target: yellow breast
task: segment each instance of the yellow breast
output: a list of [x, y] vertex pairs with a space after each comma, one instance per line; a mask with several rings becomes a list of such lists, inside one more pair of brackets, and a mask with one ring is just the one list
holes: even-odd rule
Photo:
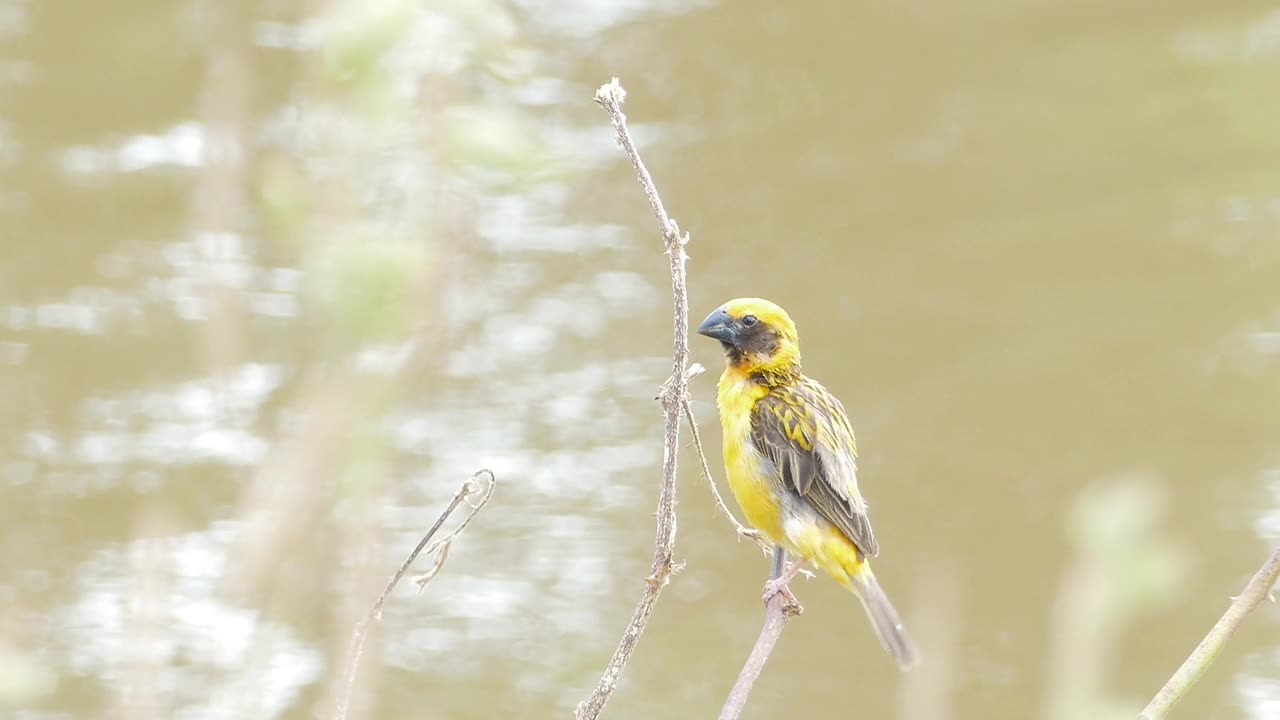
[[747, 375], [731, 367], [722, 374], [717, 387], [717, 402], [723, 433], [724, 460], [729, 486], [748, 522], [774, 542], [778, 542], [783, 534], [781, 510], [773, 481], [763, 472], [761, 456], [751, 439], [751, 417], [756, 402], [767, 393], [767, 388], [751, 381]]

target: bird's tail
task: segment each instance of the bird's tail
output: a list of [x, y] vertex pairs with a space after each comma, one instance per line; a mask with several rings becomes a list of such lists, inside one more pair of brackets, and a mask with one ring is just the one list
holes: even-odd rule
[[920, 656], [909, 636], [896, 610], [874, 576], [868, 563], [860, 562], [855, 570], [848, 575], [850, 581], [848, 586], [859, 598], [883, 647], [896, 661], [900, 670], [908, 670], [920, 662]]

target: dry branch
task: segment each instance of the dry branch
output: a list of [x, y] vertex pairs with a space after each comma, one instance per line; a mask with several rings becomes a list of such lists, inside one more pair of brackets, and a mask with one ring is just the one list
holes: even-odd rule
[[[412, 564], [452, 514], [468, 497], [480, 493], [481, 497], [474, 503], [466, 517], [442, 539], [434, 543], [427, 550], [428, 554], [439, 550], [431, 569], [415, 579], [421, 592], [426, 583], [440, 570], [446, 558], [452, 541], [464, 530], [492, 496], [496, 483], [496, 478], [490, 470], [484, 469], [475, 473], [461, 486], [446, 508], [393, 575], [364, 618], [357, 623], [353, 635], [339, 697], [335, 705], [334, 720], [345, 720], [349, 709], [355, 680], [369, 627], [381, 617], [381, 612], [387, 598]], [[478, 481], [483, 475], [488, 481], [482, 486]]]
[[684, 248], [689, 239], [667, 213], [651, 177], [634, 144], [621, 109], [626, 93], [615, 78], [597, 90], [594, 100], [610, 115], [619, 145], [631, 161], [658, 223], [664, 242], [671, 277], [673, 304], [673, 347], [671, 376], [663, 385], [661, 391], [665, 430], [662, 476], [658, 499], [655, 545], [652, 566], [644, 591], [630, 621], [594, 690], [576, 709], [576, 720], [595, 720], [616, 688], [621, 675], [647, 624], [661, 592], [677, 568], [672, 560], [676, 527], [676, 479], [681, 409], [686, 401], [689, 378], [701, 371], [701, 366], [689, 368], [688, 307], [685, 265], [687, 258]]
[[1280, 575], [1280, 549], [1277, 549], [1251, 579], [1242, 593], [1235, 598], [1224, 614], [1138, 717], [1138, 720], [1163, 720], [1171, 709], [1205, 672], [1243, 621], [1263, 600], [1271, 598], [1271, 591]]
[[[719, 715], [719, 720], [735, 720], [739, 717], [758, 678], [788, 620], [802, 612], [803, 608], [784, 593], [779, 592], [773, 595], [767, 603], [765, 617], [759, 636], [732, 689]], [[775, 546], [770, 581], [781, 577], [786, 564], [786, 552], [779, 546]]]
[[758, 544], [765, 553], [771, 552], [772, 548], [759, 531], [748, 528], [741, 524], [727, 506], [710, 471], [701, 441], [700, 434], [693, 416], [691, 402], [686, 398], [683, 409], [692, 435], [695, 448], [700, 460], [702, 474], [712, 492], [717, 508], [725, 514], [739, 537], [751, 539]]

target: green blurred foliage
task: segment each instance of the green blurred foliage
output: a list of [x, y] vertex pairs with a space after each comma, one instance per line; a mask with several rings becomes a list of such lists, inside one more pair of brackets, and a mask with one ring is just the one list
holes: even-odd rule
[[259, 216], [271, 236], [281, 238], [294, 238], [297, 230], [303, 226], [313, 209], [306, 175], [297, 164], [280, 155], [271, 155], [260, 159], [258, 193]]
[[496, 173], [496, 181], [520, 184], [533, 180], [544, 179], [554, 174], [555, 166], [544, 142], [539, 140], [535, 126], [528, 118], [514, 110], [482, 106], [471, 106], [452, 109], [448, 112], [445, 149], [448, 158], [455, 167]]
[[377, 86], [386, 81], [382, 65], [388, 53], [401, 41], [412, 26], [413, 13], [418, 5], [407, 0], [366, 0], [362, 2], [337, 2], [332, 4], [328, 16], [323, 19], [324, 41], [320, 50], [326, 78], [348, 88], [361, 88], [371, 84]]
[[392, 475], [388, 450], [382, 434], [373, 427], [366, 426], [357, 431], [357, 435], [352, 439], [347, 456], [346, 463], [338, 477], [337, 495], [341, 498], [375, 501], [384, 495]]
[[[312, 62], [293, 110], [286, 118], [286, 142], [299, 144], [259, 160], [256, 175], [256, 195], [263, 224], [270, 235], [301, 256], [300, 264], [310, 269], [303, 305], [333, 332], [329, 348], [339, 353], [356, 351], [365, 343], [404, 340], [420, 325], [429, 283], [440, 277], [432, 263], [441, 222], [456, 229], [458, 207], [474, 207], [481, 198], [466, 196], [506, 192], [562, 175], [532, 109], [515, 99], [514, 86], [533, 77], [536, 69], [522, 59], [518, 28], [508, 8], [488, 0], [439, 0], [424, 4], [407, 0], [336, 0], [308, 23]], [[463, 201], [443, 207], [436, 203], [442, 188]]]
[[1158, 603], [1173, 591], [1186, 569], [1181, 555], [1170, 542], [1159, 536], [1158, 527], [1164, 503], [1162, 495], [1153, 484], [1139, 479], [1126, 479], [1111, 485], [1093, 486], [1082, 492], [1072, 513], [1070, 533], [1080, 555], [1100, 570], [1107, 601], [1104, 609], [1113, 625], [1124, 624], [1134, 613]]
[[1052, 641], [1045, 715], [1052, 720], [1107, 720], [1133, 717], [1141, 702], [1136, 698], [1117, 698], [1108, 687], [1109, 668], [1116, 659], [1116, 640], [1131, 619], [1168, 598], [1187, 571], [1181, 551], [1159, 533], [1164, 500], [1157, 486], [1144, 477], [1125, 477], [1087, 487], [1078, 496], [1068, 521], [1068, 535], [1075, 552], [1063, 578], [1050, 623]]
[[347, 238], [330, 242], [318, 257], [321, 262], [310, 265], [308, 287], [325, 317], [331, 320], [331, 329], [345, 346], [401, 339], [413, 331], [422, 312], [424, 300], [419, 283], [431, 264], [431, 249], [428, 241], [385, 239], [362, 240]]

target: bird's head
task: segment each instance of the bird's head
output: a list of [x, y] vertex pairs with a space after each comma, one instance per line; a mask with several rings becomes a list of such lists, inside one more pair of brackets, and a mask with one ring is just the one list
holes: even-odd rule
[[747, 374], [768, 376], [788, 376], [799, 372], [800, 355], [797, 331], [792, 320], [782, 308], [770, 301], [756, 298], [739, 298], [725, 303], [710, 314], [698, 328], [697, 333], [720, 341], [726, 355], [728, 365]]

